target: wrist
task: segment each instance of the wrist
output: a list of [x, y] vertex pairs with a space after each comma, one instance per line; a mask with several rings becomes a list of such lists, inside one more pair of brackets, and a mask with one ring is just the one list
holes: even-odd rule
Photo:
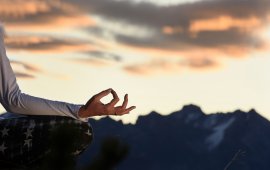
[[78, 112], [78, 116], [81, 118], [86, 118], [89, 116], [86, 114], [86, 110], [84, 105], [80, 107]]
[[89, 108], [87, 109], [88, 108], [84, 105], [83, 105], [79, 108], [78, 115], [78, 116], [82, 118], [86, 118], [94, 116], [98, 116], [94, 113], [92, 112], [89, 112], [90, 109]]

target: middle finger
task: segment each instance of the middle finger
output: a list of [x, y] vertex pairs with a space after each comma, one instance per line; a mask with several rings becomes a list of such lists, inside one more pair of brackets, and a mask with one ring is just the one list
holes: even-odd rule
[[128, 95], [127, 93], [124, 97], [124, 99], [123, 103], [121, 107], [122, 109], [126, 109], [128, 102]]

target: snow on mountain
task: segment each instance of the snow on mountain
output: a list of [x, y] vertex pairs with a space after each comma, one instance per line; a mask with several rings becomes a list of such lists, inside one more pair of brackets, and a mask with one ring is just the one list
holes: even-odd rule
[[235, 118], [233, 117], [228, 120], [225, 121], [227, 122], [224, 122], [213, 128], [213, 133], [209, 135], [206, 139], [206, 144], [208, 144], [208, 149], [211, 150], [213, 149], [220, 144], [224, 137], [225, 130], [235, 121]]

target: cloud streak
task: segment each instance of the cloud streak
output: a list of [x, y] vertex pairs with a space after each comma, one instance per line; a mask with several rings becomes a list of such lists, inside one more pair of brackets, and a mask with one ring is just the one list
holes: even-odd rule
[[210, 58], [204, 57], [195, 57], [191, 58], [187, 58], [183, 60], [173, 61], [164, 60], [160, 59], [156, 59], [143, 63], [132, 64], [124, 67], [124, 69], [127, 73], [135, 75], [153, 76], [163, 74], [169, 74], [176, 73], [176, 74], [180, 73], [184, 70], [186, 69], [207, 70], [215, 69], [219, 67], [220, 65], [218, 62]]
[[122, 57], [116, 54], [104, 51], [94, 50], [95, 51], [90, 51], [85, 53], [90, 55], [88, 56], [95, 57], [101, 59], [106, 59], [115, 61], [120, 62], [122, 61]]
[[31, 64], [19, 61], [13, 60], [10, 61], [13, 71], [14, 69], [15, 76], [18, 78], [27, 79], [31, 79], [35, 78], [35, 74], [44, 72], [38, 68], [36, 68], [38, 67]]
[[85, 51], [96, 48], [94, 46], [94, 45], [89, 42], [83, 41], [76, 39], [65, 38], [65, 39], [51, 37], [45, 36], [10, 36], [5, 39], [5, 42], [7, 46], [10, 50], [17, 51], [25, 50], [26, 51], [40, 53], [61, 53], [73, 51]]

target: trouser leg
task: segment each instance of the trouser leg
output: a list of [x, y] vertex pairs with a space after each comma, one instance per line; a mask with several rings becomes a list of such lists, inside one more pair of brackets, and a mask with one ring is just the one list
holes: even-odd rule
[[[68, 117], [56, 116], [27, 116], [29, 117], [24, 117], [0, 120], [0, 162], [3, 166], [3, 163], [17, 165], [28, 165], [40, 159], [50, 151], [50, 145], [52, 142], [52, 136], [57, 128], [62, 127], [72, 127], [73, 131], [63, 133], [70, 133], [74, 134], [74, 142], [75, 147], [71, 151], [73, 155], [79, 155], [91, 142], [93, 138], [91, 124], [83, 122]], [[70, 141], [61, 141], [64, 145]]]

